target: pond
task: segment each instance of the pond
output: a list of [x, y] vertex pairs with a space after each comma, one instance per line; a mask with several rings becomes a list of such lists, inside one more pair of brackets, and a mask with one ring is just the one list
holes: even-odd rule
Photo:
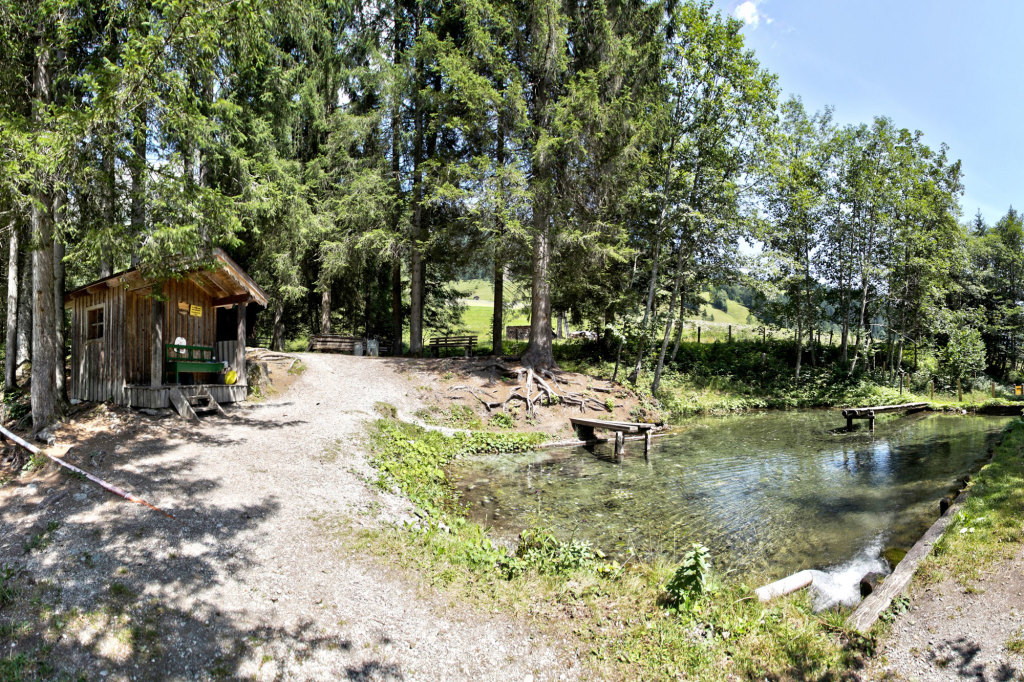
[[664, 556], [675, 561], [693, 541], [710, 547], [717, 570], [751, 581], [770, 581], [807, 568], [822, 570], [848, 593], [866, 571], [889, 569], [879, 557], [887, 547], [908, 549], [937, 517], [940, 498], [954, 489], [958, 478], [977, 469], [1011, 418], [924, 413], [880, 416], [873, 435], [863, 426], [848, 434], [837, 410], [756, 413], [688, 420], [684, 431], [653, 440], [650, 462], [644, 459], [642, 441], [628, 443], [624, 462], [616, 464], [611, 444], [510, 455], [496, 455], [459, 460], [450, 471], [472, 518], [509, 539], [530, 525], [550, 528], [563, 538], [583, 539], [617, 558]]

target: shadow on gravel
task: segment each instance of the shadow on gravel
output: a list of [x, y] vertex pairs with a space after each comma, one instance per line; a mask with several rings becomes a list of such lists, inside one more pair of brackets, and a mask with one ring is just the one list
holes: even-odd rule
[[1018, 669], [1006, 661], [1001, 662], [994, 670], [987, 670], [985, 662], [976, 660], [981, 651], [981, 645], [965, 637], [960, 637], [955, 640], [945, 643], [953, 655], [930, 653], [931, 662], [938, 667], [950, 669], [955, 668], [962, 679], [972, 679], [981, 682], [1005, 682], [1022, 679], [1024, 671]]
[[358, 669], [350, 669], [351, 658], [330, 665], [331, 652], [351, 652], [353, 643], [330, 625], [322, 627], [311, 618], [288, 622], [277, 616], [276, 596], [253, 589], [246, 604], [247, 620], [234, 613], [222, 612], [216, 600], [201, 592], [219, 589], [218, 576], [253, 571], [254, 563], [245, 548], [258, 540], [262, 520], [277, 513], [280, 504], [270, 496], [240, 504], [212, 504], [209, 493], [221, 484], [198, 473], [198, 457], [217, 457], [215, 449], [189, 456], [177, 450], [179, 444], [146, 432], [144, 426], [126, 445], [108, 432], [78, 443], [67, 459], [175, 514], [174, 519], [116, 497], [83, 478], [51, 465], [27, 484], [15, 481], [0, 489], [0, 680], [85, 678], [132, 679], [200, 679], [269, 678], [293, 675], [314, 677], [362, 679], [402, 679], [400, 669], [371, 659]]

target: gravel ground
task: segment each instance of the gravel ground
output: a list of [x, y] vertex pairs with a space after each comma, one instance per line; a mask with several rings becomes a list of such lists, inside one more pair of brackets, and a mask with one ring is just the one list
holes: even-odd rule
[[932, 681], [949, 680], [1001, 681], [1024, 680], [1024, 657], [1007, 649], [1007, 642], [1024, 640], [1024, 553], [1013, 560], [1007, 561], [986, 571], [987, 576], [968, 591], [952, 579], [918, 589], [911, 596], [911, 608], [897, 618], [865, 672], [864, 678]]
[[[63, 442], [74, 435], [76, 462], [176, 515], [174, 520], [110, 495], [89, 482], [54, 474], [0, 488], [0, 556], [21, 571], [21, 580], [63, 625], [51, 631], [51, 658], [57, 672], [79, 670], [108, 679], [195, 678], [312, 679], [573, 679], [582, 674], [573, 643], [538, 634], [528, 624], [503, 615], [483, 614], [436, 596], [424, 596], [395, 569], [346, 550], [342, 542], [323, 532], [322, 520], [341, 515], [357, 524], [408, 519], [410, 511], [402, 499], [376, 492], [365, 483], [372, 474], [359, 444], [365, 420], [372, 418], [375, 401], [391, 402], [406, 419], [416, 408], [412, 378], [396, 363], [347, 356], [302, 354], [307, 370], [283, 395], [258, 404], [230, 408], [228, 417], [204, 418], [199, 426], [185, 426], [175, 417], [107, 416], [104, 428], [92, 434], [58, 434]], [[43, 533], [50, 543], [25, 553], [24, 542]]]

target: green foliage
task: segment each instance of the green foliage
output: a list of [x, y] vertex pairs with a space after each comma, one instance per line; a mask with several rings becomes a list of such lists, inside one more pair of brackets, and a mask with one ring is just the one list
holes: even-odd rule
[[10, 604], [16, 595], [16, 589], [12, 581], [18, 572], [10, 564], [4, 563], [0, 568], [0, 609]]
[[379, 419], [375, 424], [370, 436], [373, 454], [371, 462], [379, 471], [377, 484], [384, 489], [399, 489], [424, 511], [431, 515], [453, 510], [456, 498], [443, 468], [459, 455], [498, 452], [522, 452], [530, 449], [546, 439], [546, 435], [534, 433], [499, 433], [477, 432], [448, 436], [436, 431], [389, 419]]
[[940, 351], [940, 364], [942, 372], [949, 380], [951, 385], [955, 385], [958, 380], [963, 381], [977, 372], [983, 371], [986, 365], [985, 346], [979, 330], [970, 327], [958, 326], [950, 330], [948, 344]]
[[500, 412], [502, 413], [497, 413], [491, 416], [488, 422], [491, 426], [503, 429], [511, 429], [515, 427], [515, 420], [508, 413]]
[[568, 541], [561, 541], [548, 529], [526, 529], [520, 534], [519, 543], [514, 555], [503, 557], [498, 566], [510, 580], [532, 570], [542, 574], [564, 575], [577, 571], [593, 570], [603, 563], [604, 554], [593, 548], [589, 543], [572, 539]]
[[690, 548], [684, 553], [682, 562], [665, 587], [669, 603], [677, 609], [686, 610], [705, 592], [710, 569], [709, 560], [710, 552], [708, 548], [698, 543], [693, 543]]
[[31, 409], [31, 405], [25, 394], [19, 389], [12, 389], [4, 392], [4, 398], [5, 418], [12, 421], [18, 421], [30, 413]]

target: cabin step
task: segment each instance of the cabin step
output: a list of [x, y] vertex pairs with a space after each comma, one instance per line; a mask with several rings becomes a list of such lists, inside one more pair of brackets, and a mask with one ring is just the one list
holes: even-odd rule
[[220, 405], [208, 391], [187, 395], [179, 388], [173, 386], [170, 391], [170, 398], [173, 405], [183, 419], [190, 421], [198, 421], [198, 414], [204, 414], [217, 413], [223, 416], [227, 416]]

